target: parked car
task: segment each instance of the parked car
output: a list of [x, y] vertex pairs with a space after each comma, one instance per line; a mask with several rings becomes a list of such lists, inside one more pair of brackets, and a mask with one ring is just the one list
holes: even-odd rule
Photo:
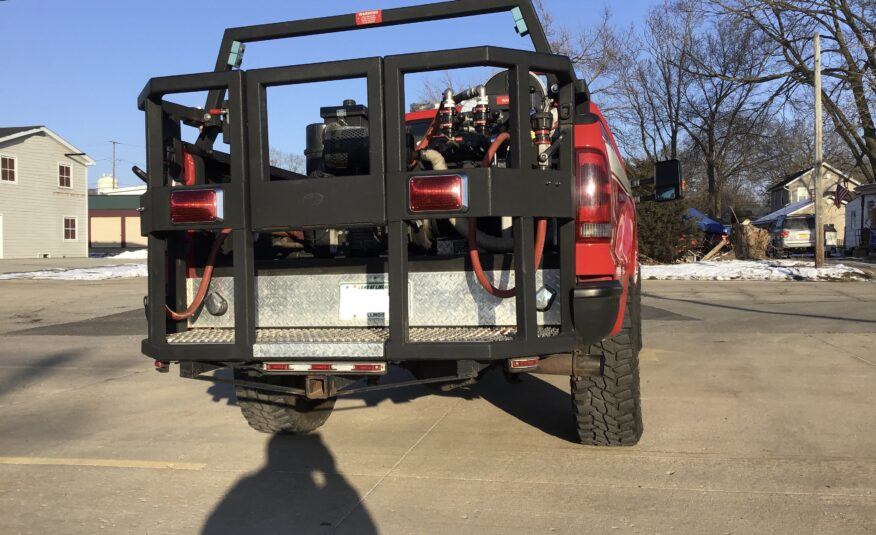
[[[814, 251], [816, 238], [815, 232], [815, 217], [811, 215], [805, 216], [779, 216], [770, 227], [770, 243], [774, 256]], [[837, 232], [833, 225], [825, 225], [825, 249], [830, 250], [835, 249], [837, 244]]]

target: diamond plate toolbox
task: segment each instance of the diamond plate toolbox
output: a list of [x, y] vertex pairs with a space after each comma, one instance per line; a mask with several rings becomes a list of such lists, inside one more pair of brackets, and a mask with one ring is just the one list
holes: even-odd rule
[[[386, 327], [385, 298], [374, 290], [388, 290], [386, 273], [370, 274], [263, 275], [256, 278], [257, 328], [309, 327]], [[487, 294], [470, 271], [451, 271], [447, 272], [416, 272], [409, 275], [409, 320], [412, 327], [448, 326], [453, 327], [516, 326], [516, 305], [514, 299], [500, 299]], [[211, 315], [205, 307], [189, 320], [189, 326], [199, 328], [228, 328], [234, 326], [234, 281], [232, 277], [213, 278], [210, 291], [219, 293], [228, 303], [228, 312], [220, 316]], [[560, 280], [559, 270], [541, 270], [536, 273], [536, 287], [546, 285], [558, 291]], [[558, 325], [560, 321], [560, 299], [556, 299], [551, 309], [538, 313], [539, 325]], [[510, 270], [486, 272], [497, 287], [514, 286], [514, 272]], [[187, 284], [187, 297], [190, 304], [200, 284], [201, 279], [188, 279]], [[357, 288], [367, 288], [372, 296], [363, 301], [366, 293], [351, 291]], [[356, 302], [349, 301], [351, 295], [355, 295]]]

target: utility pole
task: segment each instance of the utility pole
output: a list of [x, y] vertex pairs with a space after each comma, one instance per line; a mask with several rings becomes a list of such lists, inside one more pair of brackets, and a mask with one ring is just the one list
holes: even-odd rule
[[116, 174], [116, 145], [121, 142], [115, 141], [109, 141], [112, 145], [112, 168], [113, 188], [118, 187], [118, 180]]
[[815, 247], [815, 268], [821, 268], [824, 264], [824, 227], [822, 219], [823, 206], [822, 175], [823, 154], [822, 121], [821, 66], [821, 56], [820, 35], [816, 32], [814, 39], [814, 78], [815, 100], [815, 163], [813, 171], [814, 185], [815, 230], [816, 234]]

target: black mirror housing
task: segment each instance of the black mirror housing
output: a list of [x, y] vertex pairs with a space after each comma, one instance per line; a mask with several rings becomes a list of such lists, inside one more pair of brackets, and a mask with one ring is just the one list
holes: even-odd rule
[[654, 201], [662, 202], [681, 199], [684, 197], [683, 184], [682, 165], [678, 159], [656, 162], [655, 168]]

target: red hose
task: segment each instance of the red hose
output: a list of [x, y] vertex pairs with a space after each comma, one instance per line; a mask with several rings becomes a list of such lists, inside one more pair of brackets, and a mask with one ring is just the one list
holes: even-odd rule
[[[468, 218], [468, 243], [469, 255], [477, 280], [489, 294], [503, 299], [514, 297], [516, 293], [516, 288], [500, 289], [495, 287], [487, 278], [481, 264], [477, 247], [477, 218]], [[537, 219], [536, 235], [534, 247], [535, 251], [535, 269], [538, 270], [542, 260], [544, 247], [546, 239], [547, 219]], [[490, 167], [496, 153], [503, 143], [511, 139], [510, 133], [504, 132], [499, 134], [489, 148], [482, 162], [481, 167]]]
[[227, 228], [221, 230], [217, 236], [210, 251], [198, 290], [190, 306], [184, 312], [175, 312], [166, 305], [166, 312], [168, 317], [175, 321], [181, 321], [186, 320], [195, 314], [202, 304], [209, 288], [216, 260], [220, 249], [227, 236], [231, 234], [232, 230]]
[[496, 138], [490, 146], [481, 163], [481, 167], [490, 167], [492, 164], [492, 160], [498, 150], [504, 142], [508, 141], [512, 138], [508, 132], [501, 132]]
[[[488, 280], [482, 267], [477, 249], [476, 237], [477, 229], [477, 218], [469, 218], [469, 230], [468, 245], [470, 258], [476, 278], [481, 285], [490, 295], [504, 299], [516, 296], [516, 288], [501, 289], [497, 288]], [[538, 270], [541, 264], [546, 236], [547, 223], [547, 219], [538, 219], [537, 224], [535, 242], [535, 269]]]

